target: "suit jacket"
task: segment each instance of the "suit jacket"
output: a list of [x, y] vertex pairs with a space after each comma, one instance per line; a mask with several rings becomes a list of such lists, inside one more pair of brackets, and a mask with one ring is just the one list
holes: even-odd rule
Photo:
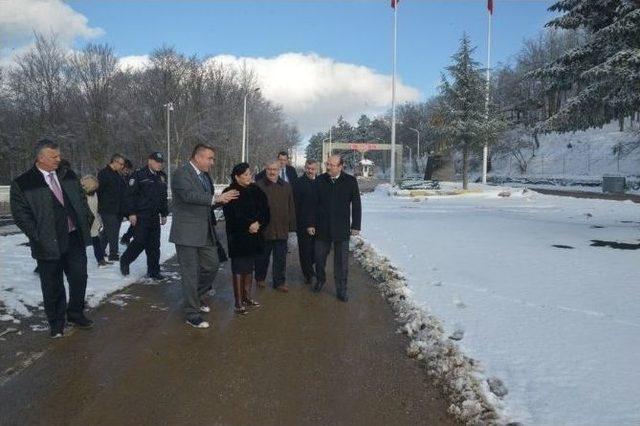
[[256, 186], [260, 188], [265, 194], [268, 202], [270, 217], [269, 223], [264, 230], [264, 236], [266, 240], [287, 240], [289, 232], [296, 232], [296, 223], [295, 208], [291, 186], [279, 178], [275, 184], [268, 179], [264, 179], [256, 182]]
[[310, 227], [309, 219], [313, 213], [313, 197], [315, 197], [315, 191], [314, 180], [309, 179], [305, 174], [303, 174], [295, 180], [292, 186], [294, 199], [298, 232], [304, 232], [306, 235], [306, 228]]
[[122, 176], [108, 165], [105, 168], [99, 171], [97, 176], [99, 184], [97, 193], [98, 197], [98, 213], [115, 214], [124, 214], [123, 207], [123, 202], [126, 186]]
[[32, 257], [41, 260], [58, 260], [65, 249], [68, 238], [66, 216], [71, 216], [86, 246], [91, 244], [90, 230], [93, 218], [86, 200], [85, 194], [75, 173], [70, 170], [63, 176], [57, 175], [64, 196], [65, 206], [60, 205], [41, 173], [35, 166], [28, 171], [16, 178], [12, 183], [10, 191], [10, 203], [12, 215], [16, 224], [29, 239]]
[[216, 243], [215, 230], [216, 222], [214, 209], [221, 205], [212, 206], [213, 194], [213, 182], [207, 172], [205, 176], [209, 180], [212, 193], [206, 192], [196, 172], [189, 162], [175, 171], [172, 177], [172, 185], [173, 203], [172, 210], [173, 216], [169, 241], [179, 245], [198, 247], [203, 247], [207, 244], [209, 234]]
[[[288, 182], [289, 184], [293, 184], [293, 182], [298, 178], [296, 170], [293, 166], [287, 165], [286, 168], [285, 172], [287, 176]], [[266, 177], [266, 170], [263, 169], [262, 171], [255, 175], [255, 181], [264, 180]]]
[[309, 222], [311, 227], [316, 227], [316, 238], [325, 241], [344, 241], [349, 239], [351, 230], [361, 230], [361, 202], [358, 184], [355, 177], [342, 172], [339, 178], [334, 183], [327, 173], [318, 176], [314, 182], [315, 190], [315, 195], [310, 211]]

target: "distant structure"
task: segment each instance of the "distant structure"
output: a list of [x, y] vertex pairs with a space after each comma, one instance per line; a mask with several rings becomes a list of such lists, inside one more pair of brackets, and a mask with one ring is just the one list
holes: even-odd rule
[[359, 161], [355, 171], [355, 176], [360, 176], [364, 178], [369, 178], [373, 176], [374, 170], [374, 161], [364, 158]]

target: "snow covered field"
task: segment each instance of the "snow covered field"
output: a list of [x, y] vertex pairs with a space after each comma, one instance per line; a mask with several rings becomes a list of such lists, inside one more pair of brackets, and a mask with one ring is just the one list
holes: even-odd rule
[[[3, 271], [0, 275], [0, 305], [4, 305], [5, 314], [0, 317], [0, 321], [19, 320], [19, 316], [31, 316], [30, 311], [42, 305], [42, 295], [38, 276], [33, 273], [36, 263], [31, 257], [29, 247], [24, 244], [29, 240], [22, 234], [7, 236], [0, 236], [0, 257]], [[124, 277], [120, 274], [119, 267], [117, 263], [105, 268], [98, 269], [92, 247], [87, 247], [88, 269], [87, 301], [89, 306], [95, 307], [108, 295], [137, 281], [146, 274], [146, 259], [144, 251], [140, 256], [130, 267], [130, 276]], [[171, 219], [170, 216], [166, 225], [162, 227], [161, 238], [161, 253], [160, 262], [164, 262], [175, 254], [175, 245], [168, 242]], [[122, 235], [128, 228], [128, 223], [123, 223], [121, 230]], [[121, 255], [126, 247], [120, 245]]]
[[508, 391], [504, 399], [503, 418], [538, 425], [640, 425], [640, 369], [638, 363], [640, 346], [640, 250], [625, 250], [592, 245], [592, 240], [627, 242], [632, 248], [640, 243], [640, 205], [629, 202], [574, 199], [512, 190], [512, 197], [502, 198], [497, 195], [503, 188], [475, 186], [485, 191], [459, 196], [431, 197], [417, 201], [407, 198], [393, 198], [387, 195], [388, 186], [381, 186], [374, 193], [363, 196], [363, 237], [404, 273], [413, 301], [442, 321], [447, 336], [457, 334], [459, 349], [484, 367], [483, 379], [497, 377], [503, 381]]

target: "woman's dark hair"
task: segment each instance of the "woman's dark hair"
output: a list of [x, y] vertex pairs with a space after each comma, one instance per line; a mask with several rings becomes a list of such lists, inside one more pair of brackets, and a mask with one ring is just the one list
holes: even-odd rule
[[234, 166], [231, 173], [231, 183], [235, 182], [235, 177], [244, 174], [250, 167], [249, 163], [243, 162]]

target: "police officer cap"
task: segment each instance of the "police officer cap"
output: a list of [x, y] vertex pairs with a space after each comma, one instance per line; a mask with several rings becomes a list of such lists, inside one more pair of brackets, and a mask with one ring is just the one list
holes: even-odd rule
[[148, 158], [161, 163], [164, 162], [164, 158], [161, 152], [154, 152], [150, 154]]

